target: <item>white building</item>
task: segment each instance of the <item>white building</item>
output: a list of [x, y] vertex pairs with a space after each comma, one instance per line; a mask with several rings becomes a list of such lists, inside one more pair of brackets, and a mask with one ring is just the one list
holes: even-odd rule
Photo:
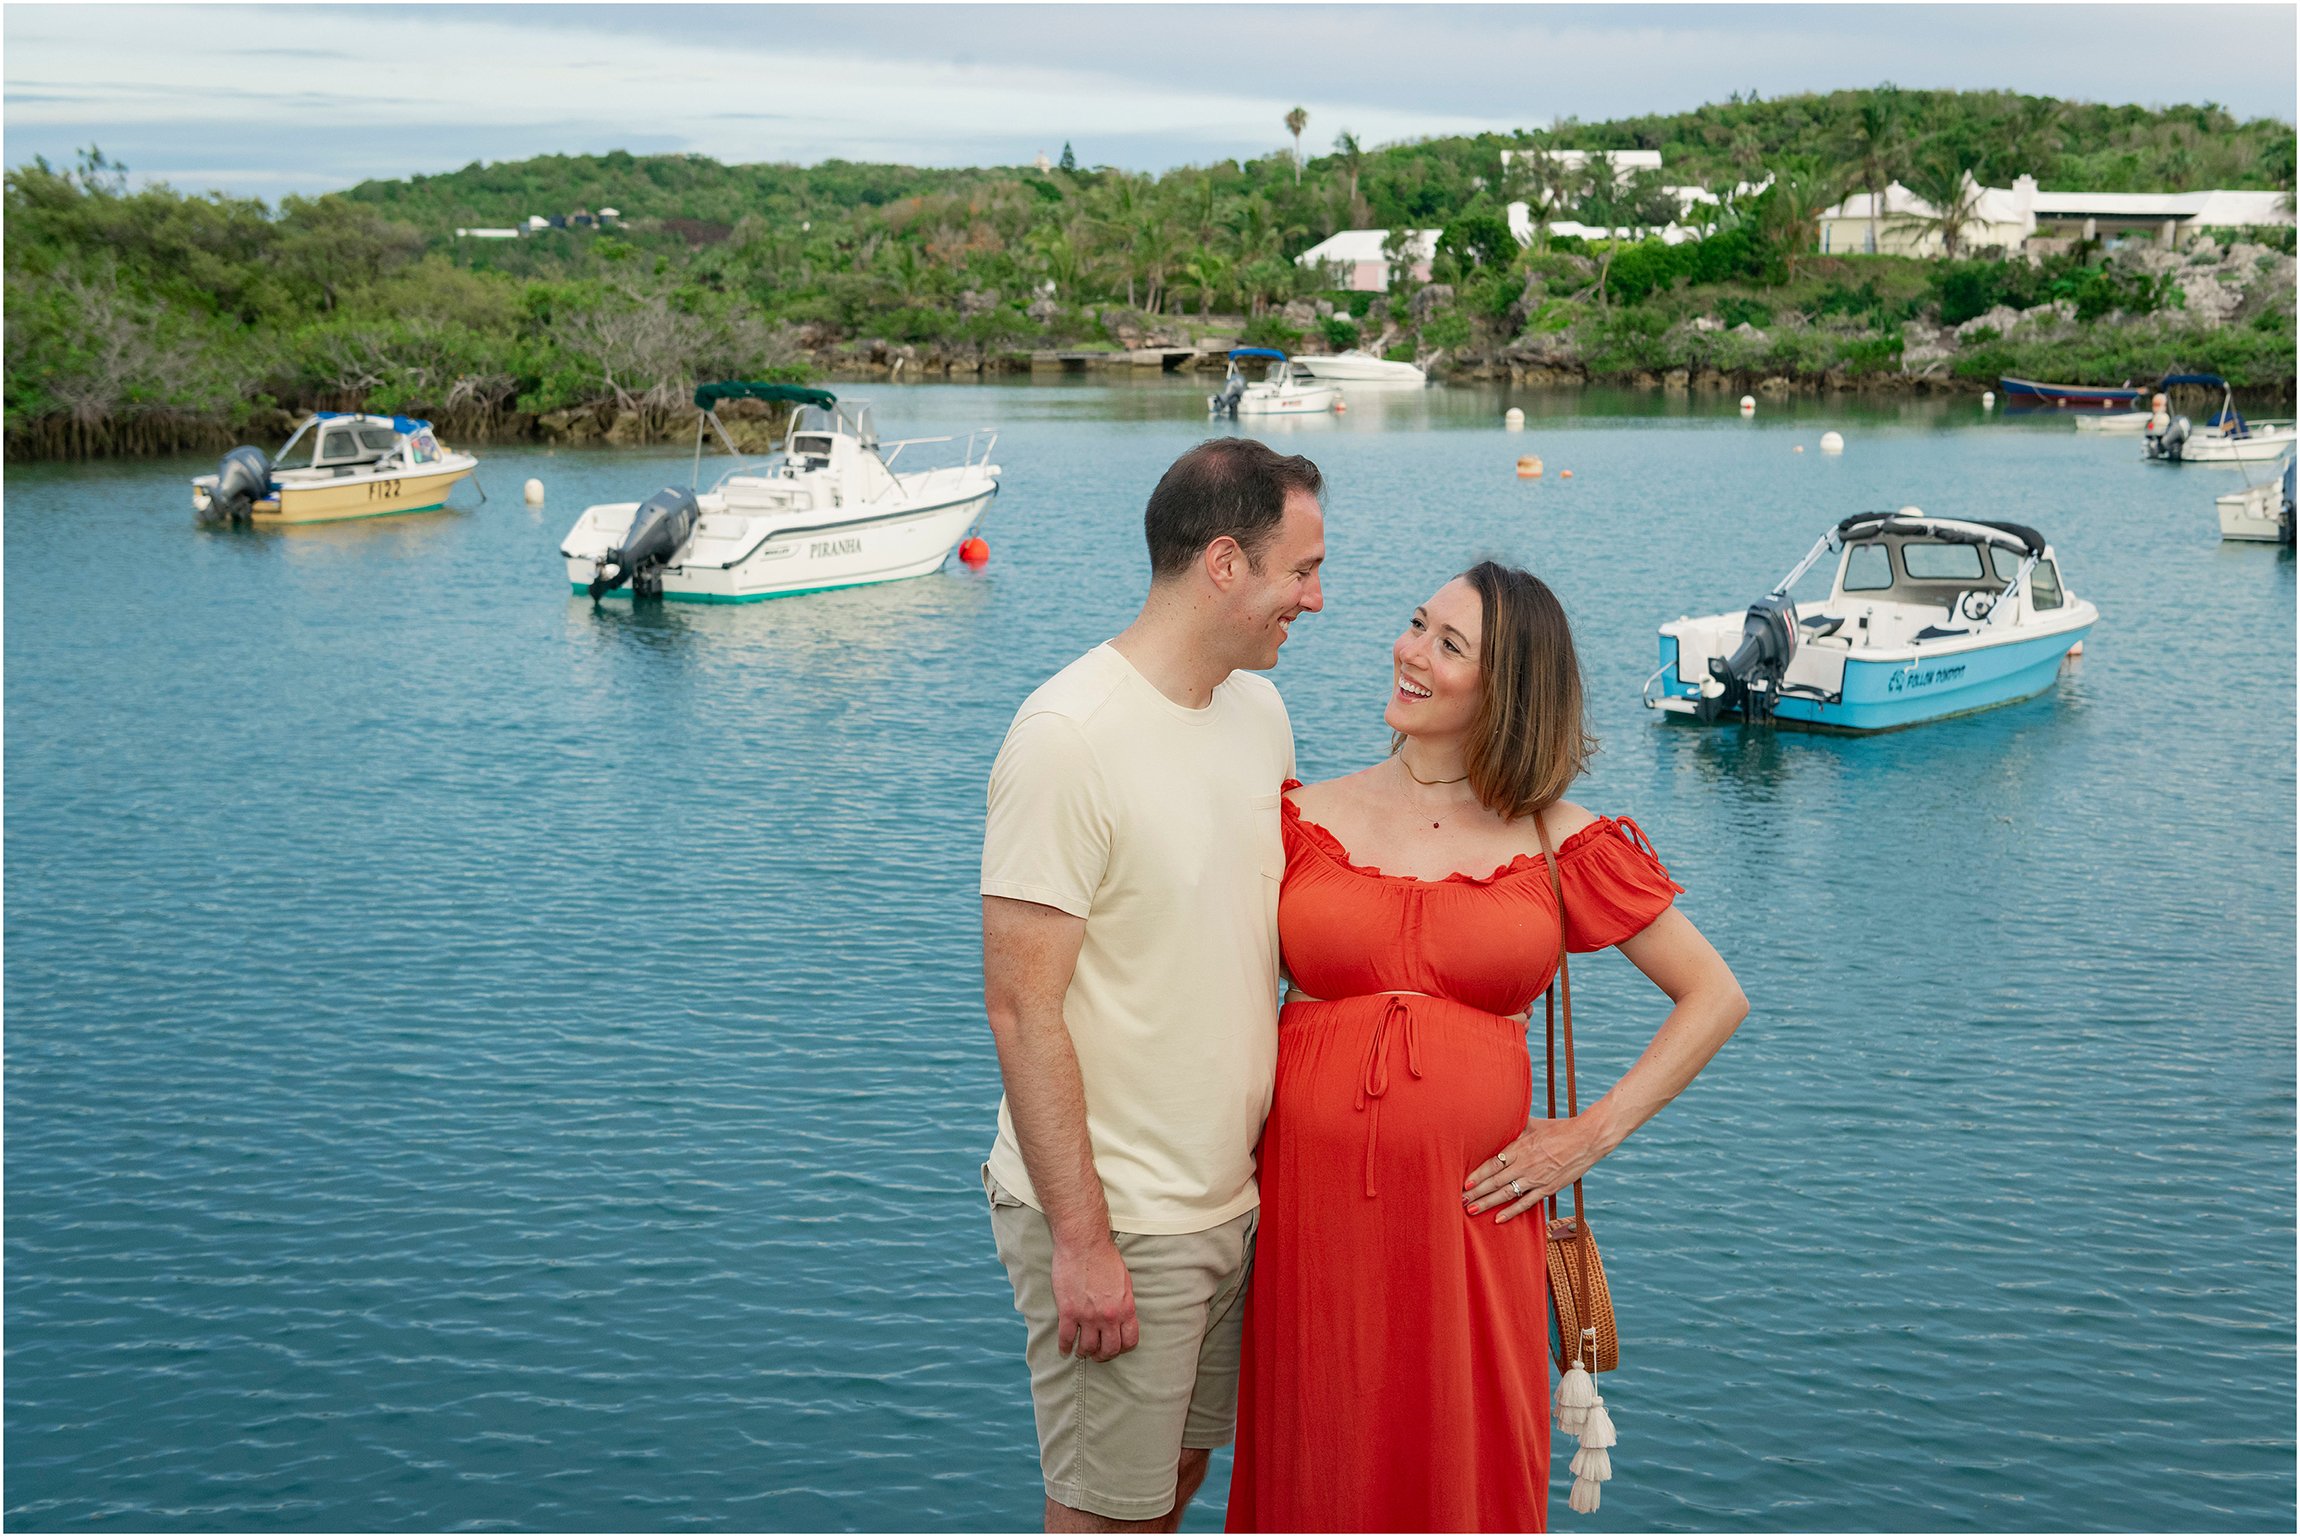
[[1582, 171], [1593, 159], [1601, 157], [1609, 161], [1617, 178], [1641, 171], [1660, 171], [1663, 158], [1658, 150], [1623, 150], [1535, 149], [1522, 151], [1502, 150], [1499, 156], [1505, 169], [1519, 156], [1546, 159], [1570, 171]]
[[[2040, 191], [2034, 178], [2024, 174], [2006, 189], [1979, 187], [1968, 174], [1965, 185], [1978, 192], [1958, 240], [1960, 255], [1996, 248], [2007, 254], [2023, 252], [2033, 240], [2148, 238], [2169, 247], [2197, 229], [2293, 225], [2294, 211], [2283, 193], [2221, 190], [2186, 193], [2068, 193]], [[1870, 195], [1861, 192], [1822, 212], [1818, 219], [1820, 250], [1834, 254], [1861, 253], [1933, 257], [1945, 253], [1940, 232], [1922, 228], [1938, 211], [1896, 181], [1879, 198], [1872, 242]]]
[[[1323, 265], [1334, 270], [1340, 288], [1356, 291], [1387, 292], [1392, 282], [1392, 260], [1386, 252], [1391, 233], [1388, 229], [1354, 229], [1341, 231], [1303, 252], [1295, 259], [1298, 266], [1314, 269]], [[1439, 229], [1408, 231], [1402, 249], [1413, 281], [1428, 282]]]

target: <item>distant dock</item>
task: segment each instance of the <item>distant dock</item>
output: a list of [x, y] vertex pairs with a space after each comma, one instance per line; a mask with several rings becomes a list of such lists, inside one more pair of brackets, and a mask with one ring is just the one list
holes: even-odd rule
[[1158, 346], [1111, 350], [1036, 350], [1029, 355], [1032, 371], [1083, 372], [1096, 369], [1157, 369], [1171, 373], [1194, 366], [1200, 357], [1224, 355], [1225, 348], [1190, 346]]

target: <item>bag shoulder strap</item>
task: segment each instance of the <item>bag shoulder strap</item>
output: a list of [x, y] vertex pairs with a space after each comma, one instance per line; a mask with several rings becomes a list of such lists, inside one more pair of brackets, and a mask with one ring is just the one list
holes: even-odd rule
[[[1569, 966], [1565, 930], [1565, 901], [1558, 859], [1546, 827], [1546, 808], [1533, 814], [1552, 889], [1558, 921], [1557, 965], [1552, 982], [1545, 995], [1545, 1031], [1547, 1038], [1548, 1118], [1558, 1119], [1557, 1090], [1559, 1025], [1562, 1014], [1563, 1055], [1568, 1117], [1578, 1114], [1573, 1048]], [[1579, 1179], [1573, 1182], [1573, 1219], [1577, 1226], [1583, 1217], [1583, 1187]], [[1556, 1192], [1548, 1198], [1549, 1217], [1553, 1222], [1559, 1217]]]

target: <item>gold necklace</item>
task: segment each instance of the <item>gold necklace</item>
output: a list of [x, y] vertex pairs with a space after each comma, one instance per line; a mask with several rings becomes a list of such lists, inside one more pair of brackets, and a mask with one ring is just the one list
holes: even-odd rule
[[[1455, 778], [1432, 781], [1422, 779], [1414, 771], [1404, 757], [1401, 749], [1397, 755], [1401, 768], [1418, 784], [1427, 787], [1434, 787], [1464, 782], [1469, 777], [1466, 773]], [[1434, 819], [1431, 825], [1433, 830], [1441, 829], [1441, 821]]]

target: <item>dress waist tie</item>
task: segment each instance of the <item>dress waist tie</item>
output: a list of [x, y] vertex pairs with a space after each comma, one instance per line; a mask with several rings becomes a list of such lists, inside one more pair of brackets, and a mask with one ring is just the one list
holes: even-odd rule
[[1381, 1013], [1372, 1030], [1367, 1047], [1364, 1072], [1356, 1100], [1356, 1108], [1367, 1115], [1365, 1193], [1370, 1199], [1378, 1195], [1375, 1171], [1380, 1103], [1389, 1086], [1389, 1053], [1394, 1038], [1403, 1034], [1409, 1071], [1416, 1079], [1423, 1076], [1418, 1057], [1418, 1022], [1404, 995], [1388, 994]]

